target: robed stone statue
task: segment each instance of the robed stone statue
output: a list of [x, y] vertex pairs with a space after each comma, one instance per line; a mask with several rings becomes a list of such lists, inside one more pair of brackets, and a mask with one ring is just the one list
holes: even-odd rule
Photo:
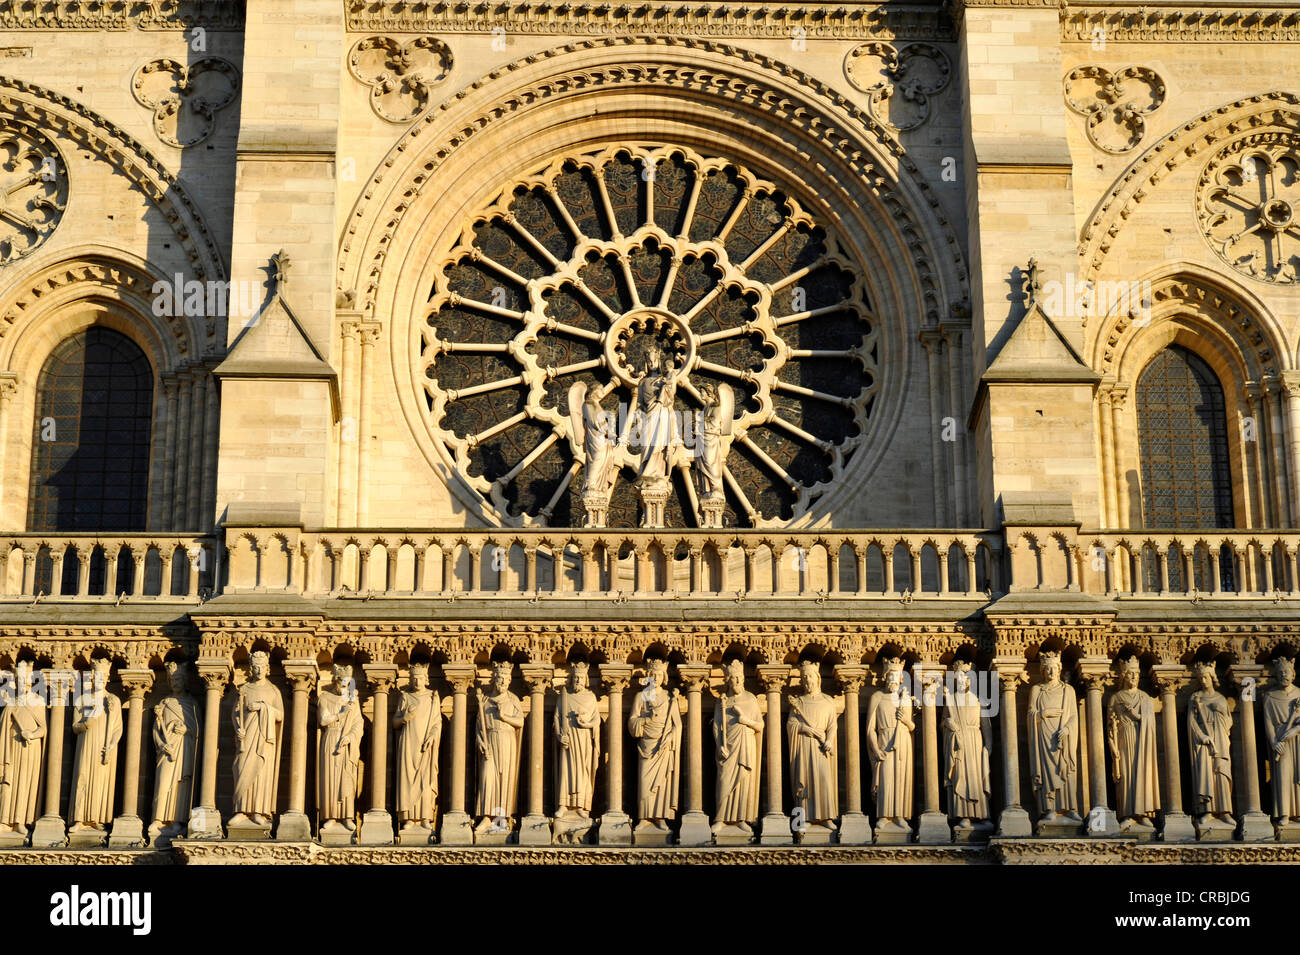
[[150, 842], [154, 844], [160, 837], [167, 839], [183, 831], [189, 818], [193, 789], [199, 729], [198, 702], [188, 693], [186, 683], [189, 668], [184, 663], [169, 661], [166, 666], [172, 693], [154, 706], [152, 733], [155, 751], [154, 794], [152, 821], [148, 833]]
[[396, 749], [396, 807], [397, 819], [402, 830], [434, 827], [437, 809], [439, 750], [442, 727], [441, 701], [438, 693], [429, 687], [428, 664], [412, 663], [409, 670], [410, 689], [401, 693], [393, 719], [393, 725], [397, 732]]
[[1029, 696], [1027, 720], [1030, 775], [1041, 819], [1050, 823], [1063, 815], [1069, 822], [1081, 822], [1078, 800], [1078, 707], [1076, 694], [1072, 686], [1062, 681], [1062, 661], [1059, 652], [1044, 651], [1038, 656], [1043, 681], [1031, 687]]
[[883, 827], [899, 832], [910, 831], [909, 819], [912, 815], [914, 767], [914, 700], [904, 683], [903, 659], [887, 658], [884, 662], [884, 684], [869, 700], [866, 722], [866, 743], [872, 766], [872, 788], [878, 817], [877, 832]]
[[329, 685], [320, 688], [317, 695], [318, 741], [317, 771], [318, 781], [318, 808], [323, 832], [355, 831], [355, 802], [361, 786], [361, 749], [364, 724], [351, 665], [335, 663], [332, 668], [332, 679]]
[[1194, 677], [1197, 689], [1190, 695], [1187, 706], [1187, 732], [1191, 761], [1191, 777], [1194, 813], [1199, 827], [1234, 828], [1235, 822], [1232, 817], [1232, 771], [1230, 735], [1233, 719], [1228, 701], [1217, 689], [1217, 678], [1213, 664], [1203, 662], [1195, 664]]
[[654, 830], [662, 834], [669, 831], [669, 822], [677, 814], [682, 727], [677, 691], [667, 692], [668, 662], [662, 659], [649, 659], [647, 663], [647, 673], [643, 690], [635, 695], [628, 721], [628, 732], [637, 741], [638, 759], [638, 831]]
[[112, 823], [118, 749], [123, 729], [120, 700], [106, 690], [111, 668], [111, 660], [99, 658], [94, 661], [90, 680], [83, 683], [72, 728], [76, 738], [69, 832], [102, 829]]
[[236, 739], [236, 750], [233, 767], [233, 805], [235, 813], [228, 823], [232, 826], [248, 825], [268, 826], [275, 813], [284, 712], [281, 691], [269, 682], [270, 657], [265, 651], [256, 651], [250, 655], [248, 679], [240, 688], [233, 715]]
[[1121, 829], [1135, 828], [1154, 830], [1154, 817], [1159, 808], [1159, 792], [1154, 705], [1151, 697], [1139, 688], [1140, 664], [1136, 657], [1128, 657], [1121, 666], [1122, 687], [1113, 694], [1107, 706], [1107, 739], [1112, 759], [1112, 777], [1116, 784], [1116, 814], [1121, 822]]
[[581, 840], [590, 828], [590, 824], [599, 756], [599, 737], [600, 717], [597, 698], [589, 687], [589, 669], [587, 663], [579, 661], [571, 664], [566, 684], [561, 690], [554, 710], [556, 801], [557, 809], [555, 823], [556, 835], [566, 841]]
[[716, 789], [716, 812], [711, 832], [717, 836], [733, 828], [741, 835], [753, 836], [752, 827], [758, 820], [762, 747], [761, 740], [764, 723], [758, 699], [744, 688], [745, 675], [743, 661], [733, 658], [726, 666], [723, 690], [714, 709], [713, 730], [717, 766]]
[[971, 690], [971, 663], [960, 660], [953, 666], [951, 684], [945, 687], [943, 734], [947, 769], [946, 780], [949, 813], [957, 829], [971, 829], [990, 818], [990, 771], [991, 727], [978, 696]]
[[1294, 659], [1278, 657], [1273, 661], [1271, 686], [1262, 697], [1262, 708], [1265, 731], [1264, 744], [1270, 764], [1273, 801], [1272, 816], [1276, 822], [1283, 825], [1300, 821], [1300, 689], [1294, 685], [1295, 673]]
[[17, 832], [25, 836], [28, 828], [37, 817], [37, 801], [42, 775], [42, 758], [47, 730], [44, 698], [32, 690], [33, 668], [29, 661], [18, 661], [14, 667], [14, 678], [11, 684], [0, 684], [0, 831]]
[[489, 690], [485, 693], [476, 688], [477, 711], [476, 742], [479, 758], [478, 789], [474, 813], [479, 819], [476, 834], [511, 829], [516, 807], [521, 732], [525, 719], [521, 701], [509, 689], [514, 667], [508, 660], [494, 663]]
[[[820, 664], [808, 659], [800, 664], [802, 693], [790, 696], [790, 707], [786, 725], [789, 756], [791, 788], [796, 813], [800, 813], [805, 826], [834, 830], [838, 816], [837, 779], [837, 713], [834, 699], [821, 692]], [[800, 829], [796, 820], [791, 828]]]

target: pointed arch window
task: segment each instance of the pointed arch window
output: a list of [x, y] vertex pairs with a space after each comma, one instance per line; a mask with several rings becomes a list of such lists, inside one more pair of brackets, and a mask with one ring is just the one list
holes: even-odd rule
[[38, 378], [27, 526], [32, 531], [78, 532], [83, 531], [142, 531], [146, 530], [154, 388], [152, 367], [143, 351], [125, 335], [104, 327], [93, 326], [62, 341], [46, 361]]

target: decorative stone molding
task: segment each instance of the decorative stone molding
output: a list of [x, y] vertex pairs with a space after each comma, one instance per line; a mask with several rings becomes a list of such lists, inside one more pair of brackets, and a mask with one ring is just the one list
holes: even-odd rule
[[55, 144], [33, 127], [17, 128], [6, 124], [0, 131], [0, 267], [34, 252], [53, 232], [61, 220], [69, 194], [68, 174], [62, 155]]
[[7, 77], [0, 77], [0, 124], [52, 134], [69, 140], [98, 159], [110, 164], [155, 205], [172, 228], [177, 242], [188, 257], [192, 277], [201, 281], [223, 279], [226, 274], [223, 255], [215, 236], [207, 229], [202, 212], [179, 179], [142, 144], [108, 120], [79, 103], [34, 84]]
[[244, 23], [244, 5], [230, 0], [106, 0], [89, 4], [81, 0], [29, 0], [20, 4], [8, 4], [0, 13], [0, 30], [57, 30], [120, 31], [134, 29], [154, 31], [169, 30], [179, 31], [196, 27], [219, 31], [241, 30]]
[[1124, 42], [1216, 43], [1221, 42], [1294, 42], [1300, 39], [1300, 12], [1290, 7], [1224, 8], [1184, 6], [1174, 9], [1147, 6], [1117, 7], [1110, 4], [1060, 4], [1060, 19], [1062, 40], [1092, 43], [1102, 36], [1107, 43]]
[[666, 35], [809, 39], [917, 39], [949, 41], [955, 38], [952, 23], [940, 6], [930, 10], [915, 6], [901, 10], [884, 3], [862, 4], [809, 3], [792, 7], [742, 6], [717, 1], [672, 5], [541, 2], [519, 3], [492, 2], [479, 5], [460, 5], [411, 2], [374, 3], [369, 0], [348, 0], [346, 15], [348, 32], [492, 34], [498, 30], [507, 36], [623, 34], [646, 31]]
[[446, 78], [452, 66], [452, 55], [448, 46], [435, 36], [422, 36], [403, 40], [388, 36], [372, 36], [358, 41], [353, 47], [348, 58], [348, 67], [354, 78], [370, 89], [369, 102], [376, 115], [391, 123], [406, 123], [416, 118], [429, 104], [431, 87]]
[[1097, 65], [1086, 65], [1071, 70], [1064, 79], [1064, 96], [1070, 109], [1086, 118], [1085, 129], [1090, 142], [1099, 149], [1113, 155], [1120, 155], [1137, 147], [1145, 133], [1145, 116], [1159, 109], [1165, 99], [1165, 86], [1159, 76], [1147, 67], [1128, 66], [1113, 72]]
[[1123, 223], [1131, 217], [1135, 206], [1151, 193], [1152, 189], [1186, 162], [1237, 139], [1264, 133], [1283, 133], [1292, 137], [1300, 135], [1300, 95], [1286, 91], [1270, 91], [1223, 105], [1179, 126], [1136, 158], [1102, 200], [1082, 230], [1079, 251], [1087, 270], [1085, 278], [1092, 279], [1097, 276]]
[[1290, 132], [1268, 131], [1237, 139], [1219, 151], [1205, 167], [1198, 182], [1196, 204], [1201, 230], [1216, 254], [1237, 271], [1259, 281], [1293, 285], [1300, 277], [1300, 136]]
[[154, 60], [138, 68], [132, 79], [132, 93], [137, 102], [153, 111], [154, 131], [163, 142], [179, 148], [195, 145], [206, 139], [215, 128], [216, 113], [234, 102], [240, 87], [239, 72], [231, 62], [219, 57], [207, 56], [188, 64], [165, 58]]
[[911, 131], [921, 126], [930, 116], [930, 98], [946, 89], [950, 78], [951, 66], [947, 56], [939, 49], [927, 43], [912, 43], [900, 49], [893, 44], [882, 42], [869, 42], [856, 47], [846, 55], [844, 71], [851, 84], [869, 94], [869, 109], [875, 118], [896, 131]]

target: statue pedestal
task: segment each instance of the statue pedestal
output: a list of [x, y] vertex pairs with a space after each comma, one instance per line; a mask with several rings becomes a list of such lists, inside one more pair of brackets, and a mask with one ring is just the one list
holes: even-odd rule
[[[1240, 837], [1244, 842], [1251, 842], [1272, 841], [1277, 837], [1272, 823], [1266, 814], [1260, 811], [1244, 813], [1241, 817], [1239, 829]], [[35, 837], [32, 844], [35, 845]]]
[[62, 818], [55, 815], [44, 815], [37, 820], [32, 833], [31, 844], [32, 848], [48, 848], [61, 847], [67, 844], [67, 833], [65, 824]]
[[597, 841], [599, 845], [628, 846], [632, 844], [632, 827], [630, 818], [626, 813], [610, 811], [603, 814], [600, 819]]
[[919, 816], [916, 834], [916, 842], [923, 844], [944, 844], [952, 841], [952, 834], [947, 817], [942, 812], [924, 812]]
[[709, 818], [704, 812], [696, 810], [683, 813], [679, 830], [677, 844], [683, 846], [703, 846], [712, 844], [713, 840]]
[[576, 845], [587, 843], [595, 822], [590, 816], [571, 811], [558, 813], [553, 820], [553, 844]]
[[325, 846], [345, 846], [354, 844], [357, 834], [354, 829], [348, 829], [340, 820], [328, 820], [321, 825], [319, 836], [320, 843]]
[[[996, 835], [1000, 838], [1027, 838], [1031, 836], [1032, 831], [1028, 812], [1020, 806], [1012, 806], [1003, 809], [999, 816]], [[1078, 824], [1076, 823], [1076, 835]]]
[[725, 507], [725, 498], [719, 496], [702, 498], [699, 505], [701, 514], [701, 526], [707, 528], [721, 528]]
[[815, 823], [810, 823], [805, 826], [794, 835], [798, 845], [829, 845], [836, 842], [836, 830], [830, 825]]
[[192, 810], [188, 826], [187, 839], [221, 839], [223, 836], [222, 819], [219, 811], [210, 807], [199, 807]]
[[18, 830], [6, 830], [0, 831], [0, 848], [14, 848], [21, 847], [25, 844], [27, 837], [27, 831], [25, 826], [19, 826]]
[[119, 816], [114, 820], [108, 842], [109, 847], [113, 848], [122, 847], [143, 847], [145, 843], [143, 822], [138, 816], [132, 815], [130, 816]]
[[467, 813], [460, 811], [450, 811], [443, 818], [439, 839], [440, 843], [444, 845], [470, 845], [474, 843], [474, 837], [471, 820]]
[[185, 828], [184, 823], [176, 823], [166, 826], [161, 826], [154, 822], [148, 829], [145, 835], [145, 845], [161, 849], [170, 848], [173, 839], [184, 836]]
[[667, 500], [670, 494], [670, 484], [667, 478], [661, 478], [641, 487], [640, 496], [643, 509], [642, 528], [663, 528], [665, 519], [664, 514]]
[[[1083, 822], [1079, 820], [1073, 820], [1060, 816], [1051, 820], [1040, 819], [1034, 829], [1034, 835], [1043, 838], [1078, 838], [1083, 830]], [[999, 836], [1003, 835], [999, 831]]]
[[1300, 823], [1293, 821], [1276, 823], [1274, 827], [1277, 840], [1283, 842], [1300, 842]]
[[987, 821], [981, 821], [965, 827], [955, 824], [952, 829], [952, 842], [956, 844], [966, 844], [987, 842], [993, 834], [994, 828], [992, 823]]
[[912, 841], [912, 830], [906, 823], [889, 820], [878, 820], [876, 828], [875, 845], [896, 845], [907, 844]]
[[108, 835], [107, 830], [101, 829], [88, 828], [86, 829], [70, 829], [68, 833], [68, 846], [75, 849], [82, 848], [100, 848], [104, 846]]
[[730, 824], [719, 826], [713, 833], [715, 844], [722, 846], [749, 845], [754, 842], [754, 834], [752, 829]]
[[669, 846], [673, 844], [673, 835], [670, 829], [661, 829], [647, 821], [643, 821], [636, 826], [633, 832], [633, 844], [637, 846], [658, 847]]
[[1111, 808], [1095, 807], [1089, 811], [1085, 823], [1085, 834], [1090, 837], [1101, 838], [1107, 838], [1119, 835], [1120, 831], [1118, 820], [1116, 814]]
[[371, 809], [364, 814], [358, 835], [358, 845], [392, 845], [394, 841], [394, 834], [392, 818], [386, 810]]
[[544, 815], [530, 813], [524, 816], [520, 826], [518, 842], [519, 845], [552, 845], [552, 834], [550, 820]]
[[420, 846], [433, 844], [433, 830], [422, 826], [413, 826], [399, 830], [397, 837], [397, 843], [402, 846]]
[[488, 819], [486, 825], [481, 825], [473, 830], [474, 844], [480, 845], [503, 846], [512, 842], [514, 835], [512, 819], [506, 826], [499, 827], [494, 826], [492, 820]]
[[1164, 815], [1162, 829], [1162, 840], [1166, 843], [1182, 843], [1196, 841], [1197, 835], [1190, 816], [1181, 812], [1166, 812]]
[[1233, 841], [1237, 823], [1231, 822], [1225, 822], [1209, 815], [1204, 821], [1196, 820], [1195, 825], [1197, 841], [1206, 842], [1229, 842]]
[[276, 841], [289, 842], [312, 842], [312, 837], [310, 818], [303, 812], [286, 812], [281, 815], [276, 832]]
[[770, 812], [762, 817], [760, 833], [760, 845], [793, 845], [793, 838], [789, 819], [783, 812]]
[[227, 825], [227, 837], [229, 841], [265, 841], [271, 839], [271, 827], [270, 823], [259, 825], [249, 821], [233, 822]]
[[844, 845], [870, 845], [873, 840], [873, 832], [868, 816], [863, 813], [845, 813], [841, 818], [839, 844]]

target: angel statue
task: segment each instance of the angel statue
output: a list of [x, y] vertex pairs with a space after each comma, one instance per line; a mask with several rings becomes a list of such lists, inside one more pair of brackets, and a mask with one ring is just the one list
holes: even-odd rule
[[605, 522], [604, 515], [618, 470], [617, 447], [617, 430], [611, 414], [601, 408], [596, 390], [589, 390], [586, 382], [578, 381], [568, 391], [568, 405], [574, 454], [584, 465], [584, 480], [582, 488], [582, 501], [587, 513], [587, 526], [602, 526]]
[[735, 403], [734, 392], [731, 386], [725, 383], [714, 384], [706, 381], [699, 389], [704, 405], [697, 431], [694, 465], [701, 503], [721, 502], [724, 498], [723, 471], [733, 437], [733, 420]]

